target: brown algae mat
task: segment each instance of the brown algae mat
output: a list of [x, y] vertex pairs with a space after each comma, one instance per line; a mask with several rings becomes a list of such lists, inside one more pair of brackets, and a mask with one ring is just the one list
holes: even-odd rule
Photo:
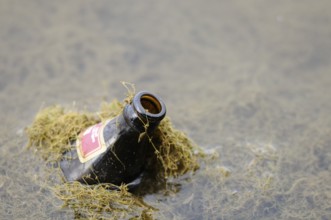
[[[87, 127], [121, 114], [125, 104], [130, 103], [134, 93], [130, 93], [126, 99], [122, 102], [115, 100], [110, 103], [102, 103], [99, 113], [83, 112], [66, 109], [60, 106], [53, 106], [42, 109], [36, 116], [32, 124], [26, 130], [29, 140], [28, 147], [36, 152], [49, 164], [53, 164], [51, 167], [51, 174], [60, 177], [61, 181], [55, 183], [51, 181], [46, 182], [46, 186], [59, 198], [63, 201], [63, 208], [71, 208], [74, 212], [77, 218], [96, 219], [119, 218], [153, 219], [152, 214], [155, 209], [144, 202], [139, 192], [135, 193], [129, 192], [127, 185], [116, 186], [109, 184], [85, 185], [78, 182], [65, 182], [61, 174], [61, 170], [56, 165], [61, 159], [64, 152], [72, 147], [70, 143], [76, 139], [79, 133]], [[144, 191], [144, 181], [147, 187], [145, 191], [147, 192], [151, 182], [155, 185], [166, 182], [167, 178], [180, 176], [190, 171], [196, 170], [199, 166], [197, 160], [199, 154], [192, 153], [199, 149], [184, 133], [174, 128], [169, 118], [170, 117], [166, 117], [149, 139], [149, 148], [147, 164], [146, 166], [147, 180], [143, 180], [138, 190]], [[118, 190], [113, 190], [115, 186]]]

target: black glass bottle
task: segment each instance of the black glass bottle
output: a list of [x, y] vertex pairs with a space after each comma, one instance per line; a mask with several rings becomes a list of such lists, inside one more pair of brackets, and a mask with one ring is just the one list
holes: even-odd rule
[[139, 177], [143, 171], [144, 167], [146, 152], [146, 136], [143, 132], [152, 133], [166, 114], [166, 107], [162, 100], [156, 95], [145, 91], [136, 94], [131, 103], [124, 107], [122, 114], [108, 121], [90, 127], [80, 134], [75, 143], [76, 148], [65, 153], [64, 158], [59, 164], [67, 181], [77, 181], [88, 184], [105, 183], [111, 183], [117, 185], [124, 183], [130, 183]]

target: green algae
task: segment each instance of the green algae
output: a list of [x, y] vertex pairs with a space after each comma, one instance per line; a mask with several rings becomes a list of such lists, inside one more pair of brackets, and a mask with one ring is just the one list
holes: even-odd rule
[[[41, 110], [36, 116], [31, 126], [25, 129], [29, 139], [28, 146], [29, 149], [34, 149], [44, 159], [48, 162], [56, 163], [62, 159], [63, 153], [71, 147], [71, 142], [75, 140], [80, 132], [89, 126], [116, 116], [121, 113], [126, 103], [130, 102], [133, 96], [132, 90], [123, 102], [116, 100], [109, 103], [103, 102], [100, 109], [97, 113], [69, 110], [59, 106], [51, 106]], [[85, 185], [78, 182], [67, 183], [63, 182], [58, 184], [50, 184], [50, 188], [56, 196], [64, 202], [62, 207], [68, 207], [74, 210], [76, 217], [80, 218], [95, 219], [102, 219], [106, 216], [113, 218], [123, 218], [128, 216], [140, 219], [152, 219], [152, 213], [154, 209], [143, 201], [138, 192], [135, 194], [129, 192], [126, 185], [116, 186], [109, 184]], [[152, 136], [148, 136], [149, 151], [146, 152], [148, 156], [146, 168], [146, 174], [140, 188], [140, 193], [147, 190], [143, 186], [148, 186], [151, 181], [155, 184], [161, 183], [165, 183], [168, 178], [181, 176], [190, 171], [194, 171], [199, 167], [197, 158], [197, 154], [192, 153], [199, 148], [182, 132], [174, 128], [169, 117], [166, 117], [160, 124]], [[54, 168], [54, 173], [61, 175], [61, 170]]]
[[156, 164], [156, 166], [151, 166], [157, 173], [161, 174], [164, 178], [173, 177], [177, 177], [182, 175], [191, 170], [195, 170], [199, 167], [196, 156], [193, 151], [199, 149], [184, 133], [174, 128], [169, 117], [166, 117], [160, 124], [155, 133], [155, 139], [150, 138], [150, 143], [153, 145], [155, 157], [151, 157], [151, 160], [153, 160], [152, 164]]
[[61, 199], [64, 203], [63, 206], [68, 207], [74, 210], [76, 218], [100, 219], [115, 218], [126, 218], [134, 216], [139, 216], [139, 211], [143, 217], [140, 219], [148, 219], [145, 213], [153, 211], [153, 208], [147, 204], [140, 198], [130, 193], [125, 185], [117, 186], [110, 184], [84, 185], [76, 182], [69, 182], [54, 186], [53, 191], [57, 197]]
[[82, 129], [92, 125], [98, 122], [98, 120], [93, 114], [89, 113], [79, 113], [72, 111], [65, 111], [64, 107], [58, 106], [52, 106], [44, 109], [39, 112], [31, 126], [26, 129], [26, 132], [29, 138], [28, 147], [37, 150], [40, 155], [46, 160], [57, 161], [61, 159], [62, 153], [70, 148], [70, 142], [76, 139], [78, 134], [82, 131]]

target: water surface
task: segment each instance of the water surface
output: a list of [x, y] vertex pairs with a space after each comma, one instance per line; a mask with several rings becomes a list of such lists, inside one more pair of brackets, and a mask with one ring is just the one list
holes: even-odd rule
[[164, 219], [331, 219], [331, 145], [331, 26], [330, 1], [325, 0], [279, 1], [246, 0], [236, 1], [104, 1], [37, 1], [0, 0], [0, 9], [0, 215], [2, 219], [74, 219], [74, 213], [69, 209], [61, 209], [61, 202], [43, 185], [42, 178], [46, 171], [42, 159], [30, 152], [23, 149], [27, 141], [23, 128], [29, 125], [40, 108], [55, 104], [71, 107], [74, 102], [80, 108], [95, 111], [102, 100], [123, 99], [126, 91], [119, 81], [127, 81], [135, 84], [137, 90], [145, 89], [158, 93], [166, 102], [169, 115], [177, 128], [184, 130], [198, 144], [213, 155], [208, 161], [202, 161], [201, 168], [193, 175], [174, 180], [168, 194], [156, 193], [145, 196], [145, 201], [159, 210], [154, 213], [155, 218]]

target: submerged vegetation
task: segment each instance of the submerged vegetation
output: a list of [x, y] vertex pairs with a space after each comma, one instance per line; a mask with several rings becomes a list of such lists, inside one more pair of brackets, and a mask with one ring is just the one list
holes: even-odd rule
[[[78, 182], [63, 182], [61, 170], [57, 167], [49, 166], [44, 170], [50, 170], [49, 174], [39, 176], [42, 186], [50, 190], [61, 203], [61, 210], [71, 210], [77, 219], [192, 219], [204, 219], [208, 218], [233, 219], [234, 215], [239, 219], [249, 219], [253, 217], [267, 219], [315, 219], [319, 217], [323, 219], [330, 219], [330, 204], [324, 201], [329, 201], [331, 197], [329, 184], [330, 180], [330, 157], [322, 152], [327, 152], [330, 141], [329, 132], [320, 131], [321, 140], [325, 142], [302, 142], [303, 149], [310, 149], [311, 153], [299, 151], [297, 147], [290, 147], [286, 144], [279, 145], [266, 141], [240, 141], [231, 139], [222, 142], [221, 146], [204, 151], [204, 158], [200, 160], [199, 155], [193, 153], [200, 150], [184, 133], [174, 128], [169, 117], [165, 117], [149, 141], [148, 161], [146, 161], [146, 172], [139, 187], [134, 191], [129, 191], [126, 185], [116, 186], [109, 184], [85, 185]], [[125, 104], [131, 100], [132, 95], [122, 102], [115, 100], [109, 103], [102, 103], [100, 110], [96, 113], [84, 111], [77, 111], [59, 106], [52, 106], [41, 110], [30, 127], [26, 129], [29, 139], [29, 148], [35, 151], [49, 164], [55, 164], [61, 159], [63, 152], [71, 147], [70, 142], [76, 139], [77, 135], [87, 127], [120, 114]], [[199, 171], [194, 173], [194, 177], [189, 175], [200, 166]], [[185, 190], [181, 190], [181, 183], [185, 183]], [[298, 169], [299, 165], [303, 166], [304, 170]], [[301, 161], [296, 160], [300, 155]]]
[[[48, 162], [54, 164], [61, 160], [63, 153], [71, 147], [70, 143], [76, 139], [79, 133], [89, 126], [110, 118], [115, 117], [121, 113], [126, 103], [130, 102], [133, 96], [131, 92], [126, 99], [122, 102], [115, 100], [110, 103], [102, 103], [99, 113], [85, 112], [80, 112], [66, 109], [60, 106], [53, 106], [45, 108], [39, 112], [31, 126], [26, 129], [29, 140], [28, 147], [35, 150], [38, 153]], [[110, 184], [84, 185], [78, 182], [73, 182], [54, 185], [50, 187], [58, 198], [64, 202], [64, 206], [69, 207], [75, 211], [75, 215], [80, 218], [87, 218], [98, 219], [106, 216], [113, 217], [125, 217], [129, 216], [144, 219], [150, 219], [153, 208], [147, 204], [137, 195], [129, 192], [126, 185], [116, 186]], [[174, 128], [169, 118], [167, 116], [161, 123], [153, 135], [148, 137], [150, 152], [147, 152], [148, 158], [146, 168], [147, 177], [143, 180], [140, 188], [143, 190], [143, 183], [153, 181], [161, 182], [165, 182], [170, 177], [177, 177], [191, 171], [196, 170], [199, 166], [197, 161], [197, 157], [193, 152], [197, 147], [184, 133]], [[60, 172], [59, 169], [54, 168], [54, 172]], [[109, 190], [114, 187], [118, 190]]]

